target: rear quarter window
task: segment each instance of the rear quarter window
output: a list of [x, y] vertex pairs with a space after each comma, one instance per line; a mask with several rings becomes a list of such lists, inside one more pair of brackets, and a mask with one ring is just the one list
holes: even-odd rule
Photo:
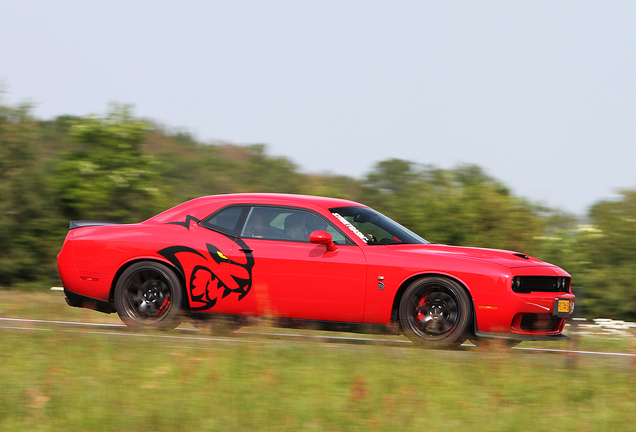
[[204, 220], [200, 225], [210, 229], [234, 236], [239, 236], [246, 218], [249, 211], [250, 206], [231, 206], [220, 210], [214, 213]]

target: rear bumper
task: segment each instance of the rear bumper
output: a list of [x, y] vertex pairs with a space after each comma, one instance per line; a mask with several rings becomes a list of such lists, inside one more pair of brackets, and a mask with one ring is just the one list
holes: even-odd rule
[[116, 312], [115, 308], [111, 303], [78, 294], [74, 293], [70, 291], [65, 288], [64, 292], [66, 296], [65, 300], [69, 306], [90, 309], [105, 313], [111, 313]]

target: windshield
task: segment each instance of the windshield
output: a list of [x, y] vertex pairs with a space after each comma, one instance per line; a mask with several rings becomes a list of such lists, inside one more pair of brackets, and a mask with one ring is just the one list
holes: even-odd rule
[[366, 243], [370, 245], [403, 244], [424, 244], [428, 242], [416, 234], [394, 221], [380, 213], [368, 207], [340, 207], [330, 209], [333, 215], [338, 219], [358, 237]]

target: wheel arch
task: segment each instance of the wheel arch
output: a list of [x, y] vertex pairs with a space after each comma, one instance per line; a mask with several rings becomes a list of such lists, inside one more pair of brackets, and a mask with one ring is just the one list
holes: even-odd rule
[[174, 273], [181, 283], [181, 287], [183, 294], [183, 299], [181, 307], [185, 310], [189, 310], [189, 303], [187, 295], [185, 279], [185, 275], [171, 263], [169, 261], [153, 257], [144, 257], [131, 260], [122, 265], [115, 274], [111, 283], [109, 294], [109, 302], [115, 310], [114, 294], [117, 283], [124, 272], [133, 265], [140, 262], [153, 262], [161, 264], [165, 266]]
[[472, 306], [471, 322], [474, 324], [475, 304], [471, 292], [463, 281], [451, 275], [443, 273], [432, 272], [428, 273], [415, 274], [404, 280], [399, 287], [394, 298], [391, 309], [391, 324], [397, 324], [399, 321], [399, 306], [402, 298], [407, 288], [415, 281], [427, 277], [437, 277], [449, 279], [459, 284], [461, 288], [465, 291], [469, 298]]

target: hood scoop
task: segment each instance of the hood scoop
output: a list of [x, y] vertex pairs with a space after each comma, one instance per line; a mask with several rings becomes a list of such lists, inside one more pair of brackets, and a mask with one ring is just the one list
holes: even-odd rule
[[529, 257], [527, 255], [520, 253], [513, 253], [513, 255], [524, 259], [527, 260], [529, 260]]

